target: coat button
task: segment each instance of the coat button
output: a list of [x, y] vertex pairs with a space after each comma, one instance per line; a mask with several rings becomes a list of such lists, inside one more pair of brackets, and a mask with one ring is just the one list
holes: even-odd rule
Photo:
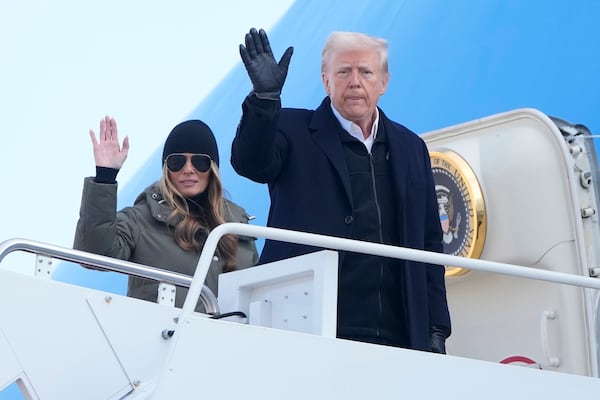
[[353, 221], [353, 217], [351, 216], [346, 216], [344, 220], [345, 223], [347, 224], [351, 224]]

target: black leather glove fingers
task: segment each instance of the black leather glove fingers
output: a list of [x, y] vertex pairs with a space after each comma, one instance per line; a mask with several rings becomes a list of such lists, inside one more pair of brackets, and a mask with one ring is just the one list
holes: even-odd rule
[[258, 32], [254, 27], [245, 36], [245, 45], [240, 45], [239, 49], [241, 57], [249, 76], [253, 86], [253, 91], [257, 97], [267, 99], [278, 100], [287, 75], [289, 65], [293, 51], [293, 47], [288, 47], [278, 63], [274, 58], [266, 32], [262, 28]]
[[432, 352], [437, 353], [446, 354], [445, 342], [447, 337], [448, 336], [444, 330], [434, 325], [431, 329], [430, 346]]

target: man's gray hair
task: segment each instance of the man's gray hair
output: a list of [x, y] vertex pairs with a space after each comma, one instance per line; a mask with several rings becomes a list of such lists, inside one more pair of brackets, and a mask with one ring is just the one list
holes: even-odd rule
[[321, 71], [325, 72], [332, 55], [333, 54], [340, 51], [359, 50], [374, 50], [378, 52], [382, 63], [382, 71], [388, 73], [388, 44], [386, 40], [381, 38], [371, 36], [357, 32], [347, 32], [337, 31], [330, 34], [327, 39], [322, 52], [322, 58]]

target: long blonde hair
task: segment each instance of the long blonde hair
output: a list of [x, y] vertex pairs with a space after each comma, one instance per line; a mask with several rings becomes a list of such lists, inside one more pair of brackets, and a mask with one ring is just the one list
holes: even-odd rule
[[[163, 196], [173, 210], [168, 217], [168, 221], [174, 221], [174, 240], [184, 250], [188, 251], [192, 250], [198, 252], [202, 250], [206, 238], [212, 229], [225, 222], [223, 209], [224, 205], [223, 190], [218, 168], [215, 162], [211, 161], [209, 182], [206, 191], [207, 204], [201, 204], [206, 211], [203, 215], [192, 215], [187, 199], [177, 189], [169, 177], [168, 170], [164, 162], [162, 175], [159, 181], [159, 186]], [[224, 261], [224, 271], [233, 271], [237, 264], [237, 238], [233, 235], [224, 235], [217, 246], [217, 252]]]

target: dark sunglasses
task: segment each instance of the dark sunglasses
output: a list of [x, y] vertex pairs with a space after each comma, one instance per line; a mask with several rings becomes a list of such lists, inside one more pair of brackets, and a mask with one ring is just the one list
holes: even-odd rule
[[191, 158], [191, 162], [193, 166], [197, 171], [201, 172], [205, 172], [209, 170], [211, 165], [211, 157], [205, 154], [197, 154], [187, 155], [179, 153], [174, 153], [167, 156], [165, 161], [168, 169], [173, 172], [177, 172], [181, 170], [185, 165], [188, 159]]

